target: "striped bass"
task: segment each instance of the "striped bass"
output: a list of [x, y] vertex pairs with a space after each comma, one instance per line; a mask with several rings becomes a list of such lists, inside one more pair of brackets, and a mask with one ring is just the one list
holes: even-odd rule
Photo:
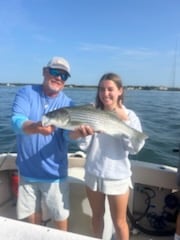
[[134, 129], [129, 126], [124, 122], [118, 118], [114, 112], [97, 109], [92, 105], [80, 105], [82, 106], [65, 107], [49, 112], [42, 117], [42, 125], [45, 126], [52, 125], [62, 129], [73, 130], [77, 128], [81, 125], [87, 125], [92, 127], [95, 131], [104, 133], [114, 137], [118, 137], [124, 135], [131, 139], [131, 141], [135, 149], [138, 151], [139, 146], [143, 144], [144, 140], [148, 138], [148, 136], [141, 132]]

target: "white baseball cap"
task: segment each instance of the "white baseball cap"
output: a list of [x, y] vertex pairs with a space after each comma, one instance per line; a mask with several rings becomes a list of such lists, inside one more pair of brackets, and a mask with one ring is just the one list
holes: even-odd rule
[[61, 69], [67, 72], [69, 76], [71, 76], [70, 73], [70, 66], [67, 60], [61, 57], [54, 57], [48, 62], [47, 67], [57, 69]]

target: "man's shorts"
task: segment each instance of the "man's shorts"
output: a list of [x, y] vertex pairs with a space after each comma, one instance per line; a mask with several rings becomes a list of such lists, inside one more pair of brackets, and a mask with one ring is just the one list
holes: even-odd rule
[[130, 177], [126, 179], [120, 180], [108, 179], [100, 178], [91, 174], [86, 172], [85, 177], [85, 183], [90, 189], [94, 191], [98, 191], [108, 195], [118, 195], [125, 194], [128, 190], [129, 192], [129, 188], [133, 188], [132, 182]]
[[21, 177], [20, 176], [20, 181], [18, 193], [17, 210], [17, 215], [18, 219], [22, 219], [26, 218], [34, 213], [40, 213], [42, 210], [42, 202], [44, 202], [47, 207], [47, 210], [52, 220], [57, 221], [62, 221], [68, 218], [69, 216], [69, 184], [67, 180], [55, 182], [27, 182]]

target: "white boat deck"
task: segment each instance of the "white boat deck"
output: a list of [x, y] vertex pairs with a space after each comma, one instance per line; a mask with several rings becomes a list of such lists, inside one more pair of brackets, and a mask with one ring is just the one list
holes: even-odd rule
[[[21, 234], [22, 238], [17, 238], [17, 235], [13, 232], [13, 226], [10, 225], [14, 223], [14, 227], [17, 231], [18, 227], [18, 222], [22, 223], [21, 221], [15, 222], [10, 220], [16, 220], [16, 208], [15, 204], [13, 200], [8, 201], [3, 207], [0, 207], [0, 224], [1, 228], [0, 233], [0, 239], [3, 240], [18, 240], [16, 239], [21, 240], [20, 239], [24, 240], [25, 238], [24, 234], [27, 234], [28, 229], [31, 233], [32, 234], [28, 234], [28, 240], [43, 239], [43, 240], [47, 239], [41, 236], [34, 238], [35, 236], [36, 231], [32, 233], [32, 226], [27, 227], [25, 226], [29, 223], [25, 223], [25, 225], [20, 224], [18, 228], [21, 228]], [[165, 237], [165, 236], [161, 237], [157, 236], [153, 236], [147, 235], [141, 232], [137, 231], [136, 234], [130, 234], [130, 240], [173, 240], [173, 236], [169, 236]], [[88, 235], [84, 233], [83, 236], [78, 234], [78, 235], [63, 236], [65, 237], [63, 238], [59, 238], [60, 239], [75, 240], [82, 239], [86, 240], [85, 238], [89, 236], [90, 238], [86, 238], [88, 239], [87, 240], [94, 239], [90, 237], [89, 233]], [[54, 229], [52, 223], [53, 222], [49, 222], [46, 227], [46, 233], [53, 229]], [[3, 234], [5, 234], [8, 233], [8, 235], [6, 235], [6, 238], [2, 238]], [[5, 226], [7, 224], [8, 227], [3, 228], [2, 222]], [[48, 240], [52, 238], [47, 233]], [[61, 235], [57, 235], [58, 237], [62, 237], [63, 235], [61, 231]], [[59, 239], [58, 238], [54, 238], [55, 235], [53, 235], [53, 240]], [[43, 229], [42, 233], [44, 236], [44, 226]], [[16, 238], [13, 238], [13, 236], [16, 236]], [[115, 240], [115, 237], [111, 239]], [[106, 236], [103, 238], [106, 239]], [[78, 217], [76, 220], [78, 221]], [[7, 237], [9, 234], [9, 238]], [[32, 236], [32, 238], [29, 237]], [[1, 230], [4, 229], [3, 231]], [[40, 230], [39, 233], [40, 235]], [[79, 238], [76, 237], [78, 236]]]
[[[67, 233], [55, 230], [51, 221], [47, 222], [45, 227], [25, 223], [16, 220], [16, 206], [12, 199], [12, 195], [10, 192], [10, 183], [8, 179], [9, 171], [15, 169], [15, 163], [14, 165], [15, 155], [6, 156], [2, 155], [0, 159], [0, 228], [4, 231], [0, 230], [0, 239], [5, 240], [18, 240], [25, 239], [29, 240], [33, 239], [42, 240], [40, 239], [46, 240], [47, 239], [44, 234], [44, 229], [46, 228], [48, 239], [57, 240], [56, 234], [62, 240], [71, 240], [92, 239], [91, 224], [91, 210], [86, 195], [83, 176], [84, 176], [84, 167], [83, 169], [84, 159], [80, 158], [71, 158], [69, 162], [69, 171], [70, 193], [70, 203], [71, 207], [70, 211], [69, 228], [70, 235]], [[171, 167], [154, 164], [138, 162], [139, 161], [132, 161], [133, 179], [133, 184], [142, 184], [147, 185], [153, 188], [157, 188], [157, 206], [161, 206], [164, 199], [164, 194], [168, 194], [169, 191], [176, 188], [176, 173], [177, 169]], [[135, 230], [134, 228], [130, 235], [130, 240], [173, 240], [173, 235], [169, 236], [152, 236]], [[115, 240], [114, 235], [112, 238], [113, 227], [109, 211], [106, 209], [105, 220], [105, 228], [103, 240]], [[32, 234], [28, 236], [24, 235], [24, 238], [14, 238], [15, 234], [14, 225], [22, 231], [22, 236], [27, 233], [23, 233], [23, 229], [34, 229], [30, 233], [38, 231], [39, 238], [32, 238]], [[131, 194], [129, 204], [130, 210], [135, 200], [140, 202], [140, 208], [143, 208], [144, 200], [142, 197], [136, 199], [133, 194]], [[44, 217], [45, 222], [49, 218], [47, 213], [45, 212]], [[130, 230], [133, 227], [129, 221], [129, 223]], [[49, 237], [52, 231], [53, 238]], [[10, 238], [3, 237], [7, 234]], [[42, 236], [39, 235], [42, 230]], [[11, 199], [8, 202], [7, 199]]]
[[[21, 238], [13, 238], [14, 233], [13, 232], [13, 227], [10, 226], [9, 223], [14, 224], [16, 229], [18, 228], [17, 222], [11, 222], [11, 219], [16, 221], [16, 207], [15, 202], [14, 200], [10, 200], [4, 205], [0, 207], [0, 228], [2, 229], [2, 221], [4, 225], [8, 223], [8, 228], [3, 228], [4, 230], [4, 234], [3, 232], [4, 235], [6, 230], [11, 237], [12, 238], [2, 238], [2, 231], [1, 229], [0, 232], [0, 239], [5, 240], [14, 240], [16, 239], [21, 240]], [[173, 235], [171, 236], [161, 236], [163, 237], [158, 236], [154, 236], [145, 234], [135, 229], [130, 234], [130, 240], [173, 240]], [[61, 240], [65, 239], [70, 240], [82, 240], [80, 239], [88, 240], [95, 239], [90, 237], [91, 235], [90, 233], [82, 230], [78, 235], [81, 234], [79, 238], [77, 238], [77, 235], [73, 236], [72, 235], [68, 236], [64, 236], [64, 238], [62, 238], [62, 232], [61, 235], [57, 235]], [[26, 239], [24, 235], [24, 231], [26, 232], [29, 230], [31, 232], [32, 240], [33, 240], [37, 239], [33, 237], [36, 232], [35, 229], [33, 234], [32, 230], [32, 226], [28, 228], [20, 225], [19, 226], [22, 230], [23, 229], [22, 233], [21, 233], [23, 237], [22, 240]], [[77, 231], [73, 229], [73, 222], [71, 221], [75, 221], [78, 222], [78, 213], [77, 216], [74, 216], [75, 219], [73, 220], [71, 218], [70, 221], [70, 232], [77, 234]], [[50, 220], [45, 227], [47, 227], [46, 232], [48, 232], [53, 229], [53, 224]], [[108, 236], [104, 236], [103, 239], [105, 240], [109, 240], [109, 233]], [[44, 240], [47, 238], [43, 237], [39, 237], [38, 240], [42, 239]], [[51, 239], [49, 233], [47, 240]], [[28, 240], [31, 240], [30, 235], [28, 235]], [[78, 225], [81, 226], [81, 221], [79, 221]], [[53, 234], [53, 240], [55, 240], [59, 238], [54, 238]], [[45, 229], [42, 233], [44, 237], [44, 233]], [[115, 240], [114, 236], [113, 238], [112, 236], [112, 240]], [[4, 221], [8, 219], [9, 220], [8, 222]], [[88, 224], [90, 224], [90, 221], [88, 221]], [[89, 237], [91, 238], [85, 238], [87, 237], [85, 236]]]

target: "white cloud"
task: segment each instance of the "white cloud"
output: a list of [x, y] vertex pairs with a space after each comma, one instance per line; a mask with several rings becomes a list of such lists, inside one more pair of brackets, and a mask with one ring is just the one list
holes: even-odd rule
[[32, 37], [33, 39], [39, 41], [39, 42], [48, 43], [53, 43], [54, 41], [55, 40], [42, 34], [34, 34]]
[[117, 46], [116, 46], [105, 44], [95, 44], [85, 43], [81, 43], [80, 50], [85, 51], [92, 51], [96, 52], [100, 51], [109, 52], [114, 52], [118, 53], [122, 55], [129, 56], [156, 56], [160, 54], [161, 53], [155, 50], [150, 50], [146, 48], [127, 49]]
[[111, 51], [120, 50], [120, 47], [110, 45], [102, 44], [95, 44], [85, 43], [81, 43], [80, 50], [87, 51], [103, 51], [101, 50], [106, 51]]

